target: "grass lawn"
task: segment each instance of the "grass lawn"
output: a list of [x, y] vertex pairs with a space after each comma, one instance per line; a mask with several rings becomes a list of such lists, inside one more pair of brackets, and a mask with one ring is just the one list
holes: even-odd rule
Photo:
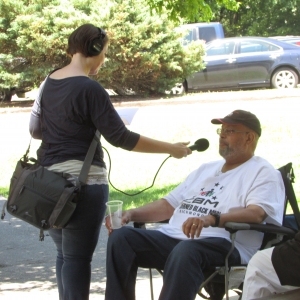
[[[298, 199], [300, 199], [300, 190], [297, 180], [300, 176], [300, 155], [298, 139], [300, 135], [299, 103], [300, 99], [295, 98], [271, 99], [264, 100], [262, 95], [261, 100], [256, 99], [243, 101], [239, 100], [223, 99], [223, 93], [218, 93], [213, 101], [201, 101], [202, 94], [199, 94], [199, 101], [195, 101], [171, 105], [161, 102], [160, 105], [140, 107], [128, 129], [150, 137], [171, 142], [184, 141], [190, 141], [192, 145], [198, 138], [205, 138], [209, 140], [210, 146], [206, 152], [195, 152], [186, 158], [180, 159], [169, 158], [158, 174], [154, 187], [136, 196], [127, 196], [111, 188], [110, 200], [122, 199], [126, 208], [138, 206], [161, 197], [167, 193], [186, 177], [189, 173], [204, 162], [219, 159], [218, 148], [218, 137], [216, 133], [217, 126], [210, 123], [211, 118], [222, 117], [236, 109], [248, 110], [256, 114], [262, 123], [262, 136], [255, 154], [267, 159], [277, 168], [291, 161], [293, 164], [296, 177], [296, 183], [294, 187]], [[111, 182], [117, 188], [130, 194], [135, 193], [151, 185], [154, 176], [160, 165], [167, 156], [162, 154], [156, 155], [131, 152], [112, 147], [104, 140], [103, 145], [109, 152], [112, 160], [111, 171]], [[0, 162], [1, 166], [0, 183], [0, 194], [7, 198], [9, 181], [17, 160], [25, 153], [30, 139], [28, 128], [29, 112], [10, 113], [0, 114], [1, 152]], [[39, 145], [39, 141], [32, 140], [30, 155], [35, 157], [35, 152]], [[108, 159], [105, 153], [105, 159], [108, 165]]]

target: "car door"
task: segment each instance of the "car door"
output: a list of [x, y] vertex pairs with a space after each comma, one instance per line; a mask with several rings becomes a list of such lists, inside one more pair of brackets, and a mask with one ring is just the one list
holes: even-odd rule
[[235, 62], [235, 42], [231, 40], [230, 41], [222, 40], [216, 40], [209, 45], [206, 50], [206, 56], [204, 57], [204, 61], [206, 66], [205, 69], [195, 73], [187, 79], [188, 89], [209, 89], [226, 88], [233, 87], [237, 86], [237, 72]]
[[236, 62], [238, 77], [238, 83], [240, 87], [247, 86], [251, 87], [260, 86], [270, 86], [270, 78], [271, 72], [273, 65], [277, 63], [282, 53], [281, 48], [273, 44], [266, 41], [252, 39], [254, 40], [244, 39], [246, 40], [241, 40], [239, 46], [237, 47], [239, 52], [236, 57]]

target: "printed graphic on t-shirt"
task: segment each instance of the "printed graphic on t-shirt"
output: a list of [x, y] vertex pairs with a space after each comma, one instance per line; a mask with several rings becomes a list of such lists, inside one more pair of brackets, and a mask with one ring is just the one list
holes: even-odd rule
[[181, 214], [185, 214], [190, 216], [199, 217], [207, 215], [212, 212], [217, 213], [222, 213], [217, 207], [222, 205], [221, 200], [220, 194], [223, 192], [225, 187], [219, 182], [218, 182], [213, 185], [214, 186], [209, 188], [203, 187], [200, 189], [199, 194], [189, 199], [185, 199], [181, 204], [177, 210], [176, 208], [176, 213]]

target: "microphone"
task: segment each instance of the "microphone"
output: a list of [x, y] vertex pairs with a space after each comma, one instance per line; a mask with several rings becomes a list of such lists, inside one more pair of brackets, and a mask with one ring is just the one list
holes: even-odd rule
[[209, 146], [209, 141], [207, 139], [203, 138], [199, 139], [194, 143], [195, 144], [189, 147], [192, 151], [197, 150], [199, 152], [207, 150]]

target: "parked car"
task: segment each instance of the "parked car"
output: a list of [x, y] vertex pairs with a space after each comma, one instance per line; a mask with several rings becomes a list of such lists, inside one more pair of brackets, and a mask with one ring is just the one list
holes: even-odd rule
[[206, 43], [216, 39], [219, 39], [224, 38], [224, 32], [222, 24], [218, 22], [211, 22], [209, 23], [199, 23], [185, 24], [180, 26], [175, 29], [178, 30], [187, 30], [187, 34], [183, 39], [182, 43], [185, 45], [193, 41], [200, 40], [204, 40]]
[[182, 90], [186, 91], [191, 90], [241, 89], [243, 88], [266, 87], [270, 87], [279, 89], [288, 88], [294, 88], [299, 84], [300, 64], [300, 48], [291, 44], [280, 41], [274, 39], [258, 37], [238, 37], [234, 38], [227, 38], [215, 40], [206, 45], [206, 53], [204, 60], [206, 65], [205, 69], [195, 73], [186, 79], [182, 85]]
[[295, 46], [300, 46], [300, 36], [277, 36], [275, 37], [271, 37], [271, 38], [286, 42], [292, 44], [297, 45]]

